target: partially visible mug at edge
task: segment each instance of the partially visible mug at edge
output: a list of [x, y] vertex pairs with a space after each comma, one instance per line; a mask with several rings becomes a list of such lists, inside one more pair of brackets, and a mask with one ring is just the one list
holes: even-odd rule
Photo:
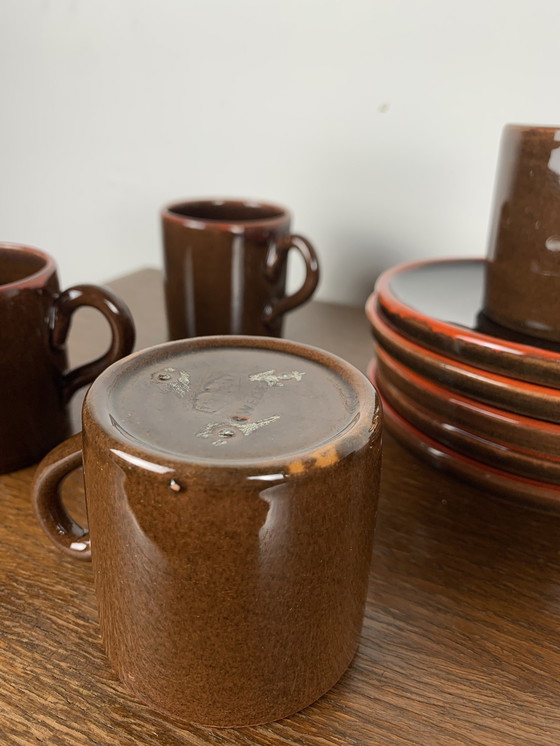
[[[70, 429], [68, 402], [79, 388], [92, 382], [97, 375], [112, 363], [131, 352], [135, 335], [133, 322], [129, 310], [112, 292], [92, 285], [79, 285], [60, 292], [55, 261], [51, 256], [37, 249], [12, 243], [0, 243], [0, 473], [8, 473], [36, 462], [55, 445], [68, 436]], [[98, 359], [72, 370], [67, 369], [66, 341], [74, 311], [83, 306], [93, 307], [105, 316], [111, 328], [111, 340], [109, 350]]]

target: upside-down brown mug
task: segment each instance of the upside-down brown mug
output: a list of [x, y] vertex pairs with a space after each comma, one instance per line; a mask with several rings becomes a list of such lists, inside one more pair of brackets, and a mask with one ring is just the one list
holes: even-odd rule
[[[91, 382], [102, 370], [121, 357], [130, 353], [134, 343], [134, 326], [127, 307], [109, 291], [90, 285], [79, 285], [60, 292], [55, 263], [51, 256], [34, 248], [8, 243], [0, 244], [0, 473], [6, 473], [29, 465], [37, 461], [55, 445], [68, 436], [70, 427], [67, 403], [77, 389]], [[112, 336], [109, 350], [101, 358], [73, 370], [67, 370], [65, 343], [74, 311], [83, 306], [92, 306], [104, 315], [111, 328]]]
[[[291, 214], [281, 206], [245, 200], [208, 199], [187, 201], [168, 205], [162, 212], [166, 305], [169, 335], [170, 339], [221, 334], [236, 334], [281, 336], [284, 315], [308, 300], [316, 288], [319, 278], [318, 261], [312, 245], [303, 236], [290, 233]], [[286, 295], [287, 260], [291, 249], [297, 250], [304, 260], [306, 274], [302, 287], [292, 295]]]
[[502, 134], [492, 213], [485, 284], [484, 314], [493, 321], [511, 330], [539, 339], [560, 341], [560, 127], [546, 127], [507, 125]]
[[[186, 721], [215, 726], [241, 726], [280, 719], [308, 705], [332, 687], [350, 663], [358, 643], [366, 597], [379, 483], [381, 413], [375, 390], [363, 375], [343, 360], [315, 348], [272, 338], [227, 336], [180, 340], [144, 350], [111, 366], [91, 385], [83, 408], [83, 438], [76, 436], [57, 447], [38, 467], [33, 488], [34, 505], [42, 527], [57, 546], [75, 558], [92, 559], [102, 638], [110, 661], [126, 687], [157, 710]], [[65, 511], [59, 495], [60, 482], [83, 461], [89, 530], [79, 527]]]

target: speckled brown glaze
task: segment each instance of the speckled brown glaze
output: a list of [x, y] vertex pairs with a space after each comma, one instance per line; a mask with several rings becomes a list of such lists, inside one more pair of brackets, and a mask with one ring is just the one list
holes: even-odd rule
[[[302, 236], [290, 233], [291, 214], [283, 207], [250, 201], [213, 199], [188, 201], [170, 205], [162, 210], [166, 307], [170, 339], [220, 334], [236, 334], [281, 336], [284, 314], [309, 300], [317, 285], [319, 276], [317, 257], [311, 244]], [[302, 286], [294, 295], [286, 296], [285, 291], [288, 254], [293, 247], [300, 253], [306, 265], [306, 276]]]
[[370, 562], [379, 483], [381, 413], [375, 391], [364, 376], [339, 358], [307, 346], [258, 337], [214, 337], [173, 342], [138, 353], [116, 364], [98, 378], [85, 400], [83, 447], [89, 536], [65, 515], [58, 497], [58, 483], [80, 460], [80, 443], [76, 438], [61, 445], [39, 466], [33, 491], [37, 513], [50, 538], [68, 554], [88, 558], [90, 541], [102, 635], [110, 660], [126, 686], [153, 707], [182, 720], [218, 726], [238, 726], [280, 719], [310, 704], [336, 683], [354, 656], [361, 628]]
[[506, 327], [539, 338], [560, 340], [560, 128], [509, 125], [504, 128], [500, 151], [490, 232], [484, 310], [489, 318]]
[[370, 309], [368, 316], [373, 333], [379, 344], [400, 362], [419, 374], [436, 382], [452, 390], [490, 405], [530, 417], [560, 424], [560, 390], [554, 389], [511, 378], [455, 361], [443, 355], [431, 351], [416, 344], [400, 334], [390, 326], [379, 309]]
[[[131, 351], [134, 340], [134, 329], [128, 310], [111, 292], [83, 284], [60, 293], [55, 263], [47, 254], [32, 248], [2, 242], [0, 251], [0, 474], [12, 471], [37, 461], [56, 444], [69, 435], [69, 426], [66, 404], [77, 388], [91, 382], [95, 376], [110, 364]], [[65, 342], [74, 310], [85, 305], [94, 307], [105, 315], [112, 328], [111, 349], [100, 359], [73, 371], [68, 371], [65, 352]]]

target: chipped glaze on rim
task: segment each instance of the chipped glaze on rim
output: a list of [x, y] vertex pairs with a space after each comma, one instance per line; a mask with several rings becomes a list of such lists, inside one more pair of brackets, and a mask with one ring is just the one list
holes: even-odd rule
[[[331, 451], [335, 448], [338, 458], [333, 464], [381, 436], [382, 416], [379, 396], [368, 378], [350, 363], [331, 353], [310, 345], [271, 337], [220, 335], [171, 341], [136, 352], [116, 362], [98, 376], [86, 395], [83, 410], [84, 423], [95, 427], [115, 442], [125, 446], [129, 452], [149, 462], [151, 459], [171, 467], [175, 464], [189, 464], [194, 469], [219, 474], [221, 470], [246, 472], [255, 475], [270, 474], [274, 469], [279, 480], [304, 476], [308, 473], [308, 467], [293, 471], [293, 464], [308, 464], [310, 468], [321, 465], [320, 454], [327, 448]], [[112, 425], [108, 404], [109, 398], [119, 375], [126, 374], [127, 368], [142, 368], [157, 360], [166, 361], [175, 351], [220, 348], [248, 348], [278, 351], [306, 358], [325, 367], [345, 381], [356, 397], [356, 409], [345, 428], [325, 444], [278, 457], [243, 458], [235, 459], [181, 455], [126, 438]]]

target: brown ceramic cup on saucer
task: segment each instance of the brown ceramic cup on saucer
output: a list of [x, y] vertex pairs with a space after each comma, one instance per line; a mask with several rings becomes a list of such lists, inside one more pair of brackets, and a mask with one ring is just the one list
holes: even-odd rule
[[[83, 413], [83, 442], [78, 435], [58, 447], [39, 465], [32, 493], [38, 518], [52, 541], [72, 557], [92, 558], [102, 636], [109, 658], [125, 686], [156, 709], [182, 720], [216, 726], [241, 726], [280, 719], [308, 705], [334, 685], [349, 664], [358, 644], [366, 595], [379, 484], [381, 412], [375, 390], [364, 376], [343, 360], [312, 347], [271, 338], [224, 336], [175, 341], [139, 352], [113, 365], [96, 380], [85, 398]], [[83, 455], [88, 531], [78, 526], [64, 510], [57, 488], [66, 475], [80, 464]]]
[[[206, 199], [181, 202], [166, 206], [162, 212], [166, 307], [170, 339], [221, 334], [237, 334], [281, 336], [284, 315], [308, 300], [316, 288], [319, 277], [318, 261], [312, 245], [302, 236], [290, 233], [291, 214], [281, 206], [245, 200]], [[285, 288], [288, 255], [292, 249], [298, 251], [305, 262], [306, 274], [303, 284], [297, 292], [287, 297]]]
[[493, 321], [505, 327], [532, 337], [560, 341], [560, 128], [507, 125], [503, 132], [498, 166], [490, 231], [484, 302], [484, 313]]
[[[68, 436], [70, 431], [67, 403], [77, 389], [91, 382], [101, 371], [121, 357], [130, 353], [134, 343], [134, 326], [127, 307], [109, 291], [90, 285], [79, 285], [60, 292], [55, 262], [49, 255], [36, 249], [15, 244], [0, 243], [0, 473], [6, 473], [29, 465], [37, 461], [55, 445]], [[100, 311], [109, 323], [112, 335], [109, 351], [100, 358], [69, 372], [67, 368], [65, 344], [73, 313], [82, 306], [90, 306]]]

